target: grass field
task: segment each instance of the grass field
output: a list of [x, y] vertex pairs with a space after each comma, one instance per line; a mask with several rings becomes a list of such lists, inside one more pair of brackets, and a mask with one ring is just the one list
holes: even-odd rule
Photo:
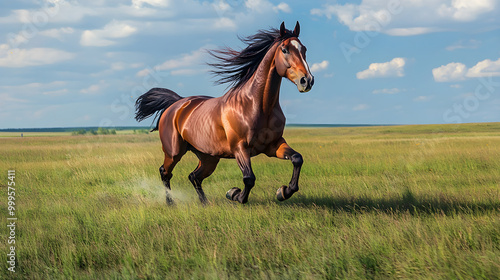
[[259, 156], [252, 161], [257, 180], [247, 205], [234, 204], [225, 198], [225, 192], [235, 186], [242, 187], [242, 175], [234, 160], [222, 160], [214, 174], [203, 182], [210, 205], [203, 207], [186, 176], [198, 165], [193, 154], [187, 154], [175, 169], [172, 184], [176, 205], [167, 208], [158, 169], [163, 159], [158, 134], [90, 136], [18, 137], [0, 137], [0, 163], [2, 195], [0, 201], [1, 216], [7, 217], [7, 170], [16, 169], [16, 252], [18, 259], [15, 274], [8, 271], [6, 262], [8, 230], [5, 225], [0, 227], [3, 238], [0, 244], [3, 257], [0, 278], [39, 279], [230, 279], [239, 278], [262, 279], [493, 279], [500, 278], [500, 123], [482, 124], [337, 128], [286, 128], [285, 135], [287, 142], [304, 156], [299, 192], [286, 202], [278, 203], [275, 198], [276, 189], [291, 179], [292, 167], [290, 162]]

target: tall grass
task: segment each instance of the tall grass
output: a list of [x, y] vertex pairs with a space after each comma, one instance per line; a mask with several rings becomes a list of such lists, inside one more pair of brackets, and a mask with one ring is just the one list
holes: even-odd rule
[[[130, 278], [162, 279], [166, 278], [223, 279], [237, 278], [278, 279], [365, 279], [409, 278], [456, 279], [497, 279], [500, 275], [500, 123], [451, 126], [417, 126], [350, 128], [290, 128], [284, 133], [288, 143], [303, 155], [305, 161], [300, 180], [300, 191], [287, 201], [280, 203], [275, 200], [275, 189], [290, 180], [292, 169], [290, 162], [259, 156], [252, 159], [257, 181], [246, 206], [225, 200], [225, 192], [235, 186], [242, 187], [242, 177], [235, 160], [222, 160], [213, 175], [203, 182], [210, 205], [201, 206], [187, 175], [198, 165], [195, 157], [188, 153], [176, 167], [172, 183], [176, 206], [167, 208], [158, 169], [163, 159], [158, 134], [140, 135], [72, 136], [18, 138], [0, 138], [0, 171], [4, 173], [1, 184], [0, 213], [6, 214], [6, 175], [8, 169], [16, 169], [18, 226], [16, 230], [18, 262], [15, 274], [8, 272], [6, 262], [2, 262], [0, 278], [37, 279], [107, 279]], [[4, 256], [8, 245], [5, 238], [0, 244]], [[2, 237], [7, 235], [6, 226], [1, 226]]]

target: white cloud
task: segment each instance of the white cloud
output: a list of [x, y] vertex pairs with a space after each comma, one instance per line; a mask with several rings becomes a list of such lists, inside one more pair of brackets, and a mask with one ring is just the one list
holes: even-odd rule
[[13, 97], [9, 94], [5, 93], [0, 93], [0, 106], [5, 105], [3, 106], [8, 107], [8, 104], [17, 103], [27, 103], [30, 101], [27, 99], [22, 99]]
[[402, 91], [404, 91], [397, 88], [386, 88], [382, 89], [374, 90], [371, 92], [374, 94], [396, 94]]
[[273, 8], [275, 12], [277, 12], [281, 11], [287, 13], [291, 13], [292, 11], [292, 10], [288, 4], [283, 2], [282, 2]]
[[160, 7], [164, 8], [169, 6], [170, 2], [169, 0], [132, 0], [132, 5], [137, 8], [139, 8], [143, 6], [143, 4], [148, 4], [155, 7]]
[[312, 64], [311, 69], [310, 67], [311, 72], [319, 72], [327, 69], [329, 65], [329, 61], [325, 60], [319, 63], [316, 63]]
[[355, 106], [351, 109], [354, 111], [361, 111], [365, 110], [369, 108], [369, 105], [365, 104], [359, 104]]
[[127, 37], [133, 34], [137, 31], [137, 28], [123, 22], [113, 20], [101, 29], [91, 30], [85, 30], [82, 34], [80, 44], [84, 46], [107, 46], [115, 44], [116, 42], [109, 39], [114, 39]]
[[419, 96], [415, 98], [414, 97], [413, 101], [418, 102], [426, 102], [432, 99], [432, 96]]
[[467, 70], [465, 65], [461, 63], [459, 63], [453, 62], [446, 65], [443, 65], [437, 68], [432, 69], [433, 76], [435, 81], [438, 82], [447, 82], [464, 80]]
[[437, 68], [432, 69], [433, 74], [435, 82], [451, 82], [465, 80], [466, 78], [487, 77], [496, 76], [500, 76], [500, 57], [498, 60], [494, 61], [487, 59], [479, 62], [474, 66], [468, 69], [465, 64], [457, 62], [453, 62], [446, 65], [443, 65]]
[[282, 2], [275, 6], [270, 2], [267, 0], [246, 0], [245, 2], [245, 6], [249, 9], [255, 11], [259, 13], [264, 13], [269, 11], [290, 13], [291, 9], [287, 3]]
[[182, 58], [168, 60], [161, 64], [155, 67], [156, 70], [169, 70], [173, 69], [189, 67], [194, 65], [196, 64], [200, 64], [203, 62], [202, 57], [203, 59], [204, 50], [205, 49], [201, 48], [200, 49], [193, 51], [189, 54], [184, 54], [180, 57]]
[[235, 30], [237, 29], [237, 25], [236, 22], [229, 18], [225, 17], [221, 17], [221, 18], [215, 20], [213, 24], [213, 28], [218, 30], [222, 29]]
[[32, 116], [37, 119], [43, 118], [44, 117], [48, 114], [50, 114], [54, 115], [54, 112], [58, 112], [62, 106], [60, 105], [50, 105], [48, 106], [43, 107], [33, 112], [32, 111]]
[[80, 93], [87, 94], [97, 94], [101, 92], [104, 89], [108, 87], [108, 85], [104, 80], [100, 80], [98, 84], [95, 84], [91, 85], [88, 87], [80, 90]]
[[390, 1], [368, 0], [362, 0], [360, 4], [326, 4], [319, 8], [315, 8], [310, 11], [312, 15], [325, 17], [329, 19], [336, 17], [339, 22], [349, 27], [353, 31], [373, 31], [385, 33], [394, 36], [409, 36], [444, 30], [477, 30], [481, 28], [489, 28], [494, 25], [498, 26], [500, 22], [498, 15], [499, 9], [498, 0], [426, 0]]
[[385, 33], [392, 36], [411, 36], [424, 34], [434, 32], [440, 31], [440, 30], [436, 28], [422, 27], [415, 27], [411, 28], [391, 28], [386, 30]]
[[[175, 75], [191, 75], [200, 71], [202, 71], [202, 67], [206, 53], [205, 49], [209, 47], [207, 46], [191, 52], [192, 53], [187, 54], [183, 54], [180, 58], [167, 60], [161, 64], [155, 66], [152, 68], [156, 71], [170, 71], [170, 74]], [[150, 69], [146, 68], [138, 72], [136, 75], [140, 77], [146, 76], [150, 73]], [[193, 68], [194, 65], [197, 68]]]
[[447, 47], [446, 46], [446, 50], [451, 51], [453, 51], [459, 49], [477, 49], [481, 43], [482, 42], [473, 39], [465, 41], [463, 40], [462, 40], [458, 42]]
[[180, 69], [178, 70], [172, 70], [170, 73], [171, 75], [176, 76], [187, 76], [194, 75], [200, 73], [201, 70], [202, 72], [202, 69]]
[[274, 8], [273, 7], [273, 6], [269, 1], [265, 0], [246, 0], [245, 3], [245, 5], [248, 9], [253, 10], [259, 12], [264, 12]]
[[468, 70], [466, 76], [469, 77], [483, 77], [496, 76], [500, 76], [500, 57], [498, 60], [494, 61], [487, 59], [479, 62], [474, 66]]
[[16, 68], [32, 66], [44, 65], [57, 63], [68, 60], [72, 59], [76, 56], [74, 54], [61, 50], [50, 48], [43, 48], [21, 49], [17, 48], [11, 49], [8, 45], [4, 44], [0, 46], [0, 67], [5, 67]]
[[61, 27], [63, 28], [58, 28], [45, 30], [40, 32], [41, 35], [54, 38], [61, 40], [62, 40], [64, 35], [74, 33], [74, 29], [70, 27]]
[[41, 94], [52, 96], [59, 96], [66, 95], [69, 91], [69, 90], [65, 88], [63, 89], [48, 91], [41, 92], [43, 93]]
[[144, 65], [142, 64], [144, 63], [129, 63], [119, 62], [115, 62], [111, 64], [111, 66], [110, 70], [116, 71], [120, 71], [128, 69], [138, 68]]
[[383, 77], [400, 77], [404, 76], [404, 72], [405, 60], [404, 58], [397, 57], [388, 62], [380, 63], [374, 63], [370, 64], [368, 69], [362, 71], [357, 73], [356, 75], [358, 79], [378, 78]]
[[221, 16], [225, 13], [231, 10], [232, 10], [231, 5], [230, 5], [223, 0], [218, 0], [215, 4], [215, 1], [212, 5], [216, 11], [219, 15], [220, 16]]
[[458, 21], [466, 21], [464, 22], [472, 21], [476, 19], [480, 16], [489, 12], [494, 11], [496, 4], [497, 0], [473, 0], [475, 1], [467, 0], [453, 0], [450, 6], [442, 3], [438, 10], [437, 9], [438, 14], [444, 17], [450, 17]]

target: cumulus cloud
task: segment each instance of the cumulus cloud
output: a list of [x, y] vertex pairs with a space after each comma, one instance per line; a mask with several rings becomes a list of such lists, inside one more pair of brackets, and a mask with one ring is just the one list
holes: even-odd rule
[[50, 48], [42, 48], [22, 49], [16, 48], [12, 49], [6, 44], [2, 44], [4, 45], [0, 45], [0, 67], [6, 67], [15, 68], [53, 64], [72, 59], [76, 56], [72, 53], [70, 53], [62, 50]]
[[475, 65], [468, 69], [464, 63], [454, 62], [432, 69], [433, 77], [436, 82], [452, 82], [464, 80], [467, 78], [486, 77], [496, 76], [500, 76], [500, 57], [498, 60], [494, 61], [487, 59], [479, 62]]
[[500, 76], [500, 57], [498, 60], [494, 61], [487, 59], [479, 62], [468, 70], [466, 76], [469, 77], [483, 77], [496, 76]]
[[80, 41], [80, 44], [84, 46], [107, 46], [112, 45], [116, 43], [113, 39], [128, 37], [136, 32], [137, 28], [123, 22], [116, 21], [112, 21], [105, 26], [101, 29], [89, 30], [85, 30], [82, 34]]
[[461, 63], [459, 63], [453, 62], [446, 65], [443, 65], [437, 68], [432, 69], [433, 76], [435, 81], [438, 82], [447, 82], [464, 80], [467, 70], [465, 65]]
[[287, 3], [282, 2], [280, 3], [272, 9], [277, 12], [281, 11], [287, 13], [291, 13], [292, 11], [290, 7]]
[[500, 19], [496, 16], [499, 10], [498, 0], [479, 0], [475, 1], [465, 0], [430, 0], [408, 1], [384, 1], [362, 0], [360, 4], [353, 4], [349, 3], [341, 4], [326, 4], [319, 8], [315, 8], [310, 11], [311, 14], [317, 16], [323, 16], [329, 19], [336, 17], [339, 22], [347, 26], [353, 31], [371, 31], [382, 32], [394, 36], [410, 36], [451, 29], [462, 30], [466, 28], [476, 31], [478, 27], [491, 27], [492, 23], [500, 23]]
[[[439, 9], [437, 11], [438, 14], [444, 17], [452, 18], [458, 21], [466, 21], [464, 22], [472, 21], [476, 19], [480, 16], [486, 13], [494, 11], [497, 0], [477, 0], [473, 1], [467, 0], [455, 0], [451, 2], [451, 6], [444, 3], [440, 5]], [[439, 0], [435, 2], [440, 2]]]
[[310, 69], [311, 72], [319, 72], [327, 69], [329, 65], [329, 61], [325, 60], [319, 63], [313, 63]]
[[362, 71], [357, 73], [356, 75], [358, 79], [380, 78], [383, 77], [403, 77], [404, 73], [405, 59], [403, 58], [397, 57], [388, 62], [380, 63], [374, 63], [370, 64], [368, 69]]

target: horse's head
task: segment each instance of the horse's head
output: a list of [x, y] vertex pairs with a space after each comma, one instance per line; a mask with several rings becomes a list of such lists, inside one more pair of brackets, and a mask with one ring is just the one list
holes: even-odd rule
[[314, 84], [314, 77], [311, 73], [308, 65], [306, 61], [306, 47], [302, 44], [298, 38], [300, 31], [300, 26], [298, 21], [292, 33], [285, 28], [284, 21], [280, 27], [280, 34], [281, 38], [287, 38], [282, 40], [277, 49], [275, 55], [275, 63], [277, 72], [280, 76], [285, 77], [295, 84], [300, 92], [308, 92]]

